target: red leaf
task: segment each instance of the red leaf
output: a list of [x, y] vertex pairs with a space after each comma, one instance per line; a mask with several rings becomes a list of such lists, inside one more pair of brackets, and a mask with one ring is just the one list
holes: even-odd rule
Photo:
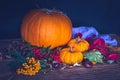
[[116, 53], [114, 53], [110, 54], [107, 58], [109, 60], [117, 60], [120, 56], [120, 55]]
[[105, 41], [103, 39], [99, 38], [95, 39], [93, 43], [94, 45], [98, 45], [104, 47], [105, 47]]

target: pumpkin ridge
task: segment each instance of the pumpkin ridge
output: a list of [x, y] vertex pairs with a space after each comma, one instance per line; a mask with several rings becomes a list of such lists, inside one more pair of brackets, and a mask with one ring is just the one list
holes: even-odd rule
[[35, 15], [30, 18], [28, 23], [29, 23], [27, 27], [28, 32], [27, 30], [28, 33], [26, 34], [29, 34], [28, 37], [27, 37], [30, 43], [34, 41], [30, 41], [32, 40], [30, 39], [34, 37], [31, 37], [31, 31], [32, 23], [36, 17], [34, 17], [38, 15], [37, 14]]
[[[61, 40], [61, 34], [59, 32], [61, 31], [59, 31], [61, 28], [62, 27], [58, 24], [60, 24], [57, 18], [56, 16], [56, 18], [54, 17], [55, 22], [59, 25], [58, 26], [55, 24], [53, 24], [57, 26], [54, 28], [57, 28], [55, 32], [56, 34], [55, 39], [53, 44], [58, 46], [59, 44], [59, 40]], [[58, 42], [55, 42], [56, 41]]]
[[[40, 41], [38, 40], [42, 38], [41, 37], [40, 33], [41, 31], [40, 27], [38, 27], [37, 31], [38, 31], [38, 38], [36, 34], [37, 43], [36, 46], [38, 44], [39, 47], [43, 47], [39, 44], [43, 44], [42, 43], [41, 39]], [[43, 26], [39, 23], [42, 22], [43, 18], [40, 16], [39, 16], [38, 25], [39, 26]], [[40, 12], [39, 14], [40, 15]]]
[[[45, 47], [49, 47], [47, 46], [45, 46], [49, 43], [46, 41], [48, 38], [47, 34], [48, 35], [46, 32], [48, 32], [48, 30], [47, 26], [44, 26], [45, 30], [44, 31], [44, 38], [45, 36], [44, 40], [45, 42], [44, 43]], [[47, 15], [47, 14], [46, 13], [46, 15]], [[44, 18], [43, 17], [43, 19], [44, 19]], [[50, 42], [50, 41], [49, 40], [49, 42]]]
[[64, 63], [63, 57], [64, 59], [64, 53], [60, 53], [60, 58]]
[[[81, 52], [79, 58], [81, 58], [79, 59], [80, 61], [77, 62], [82, 62], [83, 61], [83, 54]], [[80, 59], [81, 59], [81, 60]]]
[[75, 54], [74, 53], [72, 54], [71, 52], [71, 62], [70, 60], [71, 64], [74, 64], [75, 60]]
[[[26, 23], [27, 26], [26, 27], [26, 33], [24, 34], [29, 34], [29, 31], [28, 26], [30, 22], [31, 19], [32, 21], [33, 16], [32, 19], [31, 17], [27, 25]], [[29, 39], [29, 35], [25, 38]]]
[[[31, 39], [30, 39], [30, 43], [32, 43], [32, 45], [34, 45], [34, 43], [36, 43], [35, 36], [36, 36], [36, 33], [35, 33], [36, 31], [33, 31], [33, 29], [32, 28], [35, 28], [35, 29], [38, 28], [35, 26], [34, 25], [38, 25], [36, 24], [36, 20], [38, 20], [39, 19], [39, 17], [35, 17], [39, 15], [39, 13], [36, 13], [36, 15], [34, 15], [32, 21], [31, 21], [31, 25], [29, 29], [31, 30], [29, 34], [31, 34], [33, 32], [34, 34], [33, 36], [31, 35], [31, 37], [30, 37]], [[33, 27], [31, 28], [31, 27]], [[30, 25], [30, 24], [29, 24]], [[32, 25], [33, 24], [33, 25]]]
[[[71, 28], [68, 28], [68, 26], [64, 26], [71, 30], [70, 30], [65, 31], [67, 35], [65, 35], [67, 37], [67, 39], [69, 39], [69, 40], [66, 40], [66, 43], [71, 39], [71, 36], [72, 36], [72, 24], [69, 24], [69, 25]], [[71, 21], [70, 20], [66, 21], [66, 23], [71, 23]], [[67, 17], [67, 16], [66, 16]], [[64, 35], [64, 34], [63, 34]]]
[[65, 59], [66, 53], [64, 52], [62, 53], [61, 53], [60, 57], [63, 62], [65, 63], [64, 57]]
[[[26, 30], [28, 29], [24, 29], [28, 27], [22, 27], [28, 24], [22, 24], [24, 23], [23, 22], [26, 23], [27, 20], [29, 20], [30, 16], [32, 13], [31, 14], [24, 17], [24, 18], [21, 25], [22, 25], [21, 29], [21, 33], [22, 37], [25, 36], [26, 36], [26, 32], [28, 32]], [[24, 39], [24, 40], [28, 40], [26, 39], [25, 38], [27, 37], [24, 37]]]
[[[32, 22], [30, 27], [31, 27], [30, 29], [31, 29], [31, 36], [34, 36], [30, 38], [33, 38], [33, 41], [31, 41], [33, 43], [33, 45], [36, 45], [37, 36], [36, 38], [37, 30], [36, 31], [33, 31], [34, 27], [37, 27], [33, 25], [37, 25], [36, 20], [38, 20], [39, 19], [39, 17], [35, 17], [35, 19], [33, 19], [33, 23]], [[37, 16], [38, 14], [35, 15]], [[34, 27], [33, 27], [34, 26]], [[32, 39], [31, 39], [32, 40]], [[35, 40], [36, 39], [36, 40]]]
[[67, 55], [64, 51], [64, 55], [66, 55], [63, 57], [63, 61], [65, 64], [65, 57]]
[[75, 51], [74, 57], [75, 56], [74, 60], [74, 64], [77, 63], [78, 59], [78, 55]]
[[65, 59], [67, 64], [71, 64], [70, 59], [70, 55], [72, 54], [69, 53], [65, 55], [67, 55], [67, 58], [66, 56], [67, 59]]
[[71, 57], [75, 56], [74, 60], [72, 64], [73, 64], [77, 63], [78, 59], [78, 54], [79, 53], [75, 52], [71, 55], [74, 55]]

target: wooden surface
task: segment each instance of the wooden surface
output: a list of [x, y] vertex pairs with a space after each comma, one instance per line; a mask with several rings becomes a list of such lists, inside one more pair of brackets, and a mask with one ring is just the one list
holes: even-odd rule
[[9, 61], [0, 61], [0, 80], [120, 80], [120, 65], [118, 64], [104, 64], [94, 65], [94, 67], [92, 68], [85, 68], [81, 66], [82, 67], [73, 67], [69, 69], [59, 70], [58, 69], [54, 70], [51, 71], [45, 74], [41, 73], [36, 74], [36, 75], [31, 77], [29, 76], [17, 75], [15, 72], [11, 71], [10, 67], [8, 65]]
[[[85, 68], [81, 66], [82, 67], [74, 67], [69, 69], [59, 70], [58, 69], [54, 70], [51, 71], [45, 74], [41, 73], [36, 74], [36, 75], [31, 77], [29, 76], [18, 75], [13, 71], [12, 71], [8, 65], [8, 62], [9, 64], [10, 60], [0, 60], [0, 80], [120, 80], [120, 65], [118, 64], [98, 64], [93, 66], [93, 68]], [[11, 43], [12, 40], [0, 40], [0, 46], [1, 44], [0, 48], [3, 48], [10, 45], [8, 44]], [[19, 40], [21, 39], [16, 39]]]

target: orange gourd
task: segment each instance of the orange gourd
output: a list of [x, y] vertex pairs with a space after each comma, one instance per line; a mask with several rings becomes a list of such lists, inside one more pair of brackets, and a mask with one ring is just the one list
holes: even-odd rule
[[71, 39], [72, 33], [72, 24], [70, 18], [61, 12], [57, 11], [58, 10], [42, 9], [37, 9], [39, 10], [34, 10], [27, 14], [23, 20], [21, 27], [21, 35], [23, 39], [31, 44], [31, 45], [40, 47], [44, 46], [45, 47], [49, 47], [50, 45], [50, 49], [54, 49], [53, 48], [67, 44], [67, 42]]
[[60, 51], [60, 58], [63, 63], [70, 65], [72, 65], [76, 63], [81, 63], [83, 59], [83, 54], [81, 52], [72, 50], [72, 47], [67, 47], [69, 48], [65, 48]]
[[73, 50], [83, 52], [87, 50], [88, 50], [89, 46], [89, 44], [86, 40], [80, 39], [82, 38], [78, 37], [74, 39], [71, 39], [68, 44], [68, 46], [72, 46], [73, 48]]

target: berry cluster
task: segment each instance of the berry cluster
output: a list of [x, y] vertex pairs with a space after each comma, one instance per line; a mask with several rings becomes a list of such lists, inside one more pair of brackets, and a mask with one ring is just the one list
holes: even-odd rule
[[34, 48], [30, 51], [33, 52], [36, 58], [40, 60], [46, 59], [48, 55], [47, 52], [44, 52], [44, 55], [41, 49], [37, 48]]
[[39, 72], [40, 68], [41, 69], [40, 63], [37, 59], [36, 61], [34, 57], [29, 58], [28, 56], [26, 59], [26, 62], [22, 64], [22, 67], [24, 68], [18, 68], [17, 71], [18, 74], [21, 74], [33, 76], [34, 75], [38, 72]]
[[54, 51], [50, 53], [50, 56], [53, 60], [58, 62], [61, 63], [60, 55], [60, 51], [56, 50], [54, 50]]

